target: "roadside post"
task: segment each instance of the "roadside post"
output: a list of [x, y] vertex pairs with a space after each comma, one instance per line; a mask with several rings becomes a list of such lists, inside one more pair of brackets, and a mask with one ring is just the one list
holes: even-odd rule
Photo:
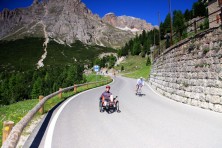
[[100, 69], [101, 68], [97, 65], [94, 66], [94, 70], [96, 73], [96, 87], [97, 85], [97, 75]]
[[3, 144], [6, 140], [10, 133], [14, 125], [14, 122], [12, 121], [5, 121], [3, 122], [2, 137], [2, 146]]

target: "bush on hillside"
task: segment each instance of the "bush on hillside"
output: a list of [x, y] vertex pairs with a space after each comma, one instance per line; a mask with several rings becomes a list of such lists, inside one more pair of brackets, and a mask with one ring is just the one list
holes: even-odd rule
[[151, 65], [151, 61], [149, 55], [147, 58], [146, 66], [147, 66]]
[[121, 71], [123, 71], [124, 70], [124, 66], [122, 65], [121, 67]]

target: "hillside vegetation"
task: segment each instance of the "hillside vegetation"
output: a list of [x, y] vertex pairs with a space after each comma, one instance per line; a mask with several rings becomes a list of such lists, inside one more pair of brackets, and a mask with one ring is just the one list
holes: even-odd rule
[[[125, 61], [116, 67], [114, 67], [118, 70], [120, 70], [122, 75], [126, 77], [134, 78], [138, 78], [142, 76], [143, 78], [147, 79], [149, 75], [151, 68], [151, 66], [149, 60], [147, 64], [147, 58], [143, 58], [140, 56], [128, 56]], [[122, 68], [122, 72], [121, 70]]]
[[43, 38], [23, 38], [25, 39], [21, 39], [12, 41], [0, 41], [0, 71], [7, 71], [7, 72], [15, 70], [24, 71], [35, 68], [38, 61], [43, 53], [43, 47], [42, 47], [44, 40]]
[[111, 48], [94, 45], [86, 45], [79, 41], [76, 41], [76, 43], [71, 44], [71, 47], [67, 45], [59, 44], [57, 42], [53, 41], [51, 41], [48, 45], [47, 49], [48, 53], [46, 60], [45, 59], [44, 63], [46, 66], [55, 65], [64, 65], [64, 64], [68, 65], [76, 62], [86, 64], [91, 64], [101, 53], [105, 53], [110, 52], [116, 53], [117, 51]]
[[[88, 68], [91, 68], [96, 61], [98, 61], [98, 55], [102, 53], [111, 52], [116, 52], [116, 50], [109, 48], [99, 46], [95, 45], [85, 45], [81, 42], [77, 41], [70, 46], [62, 44], [56, 42], [51, 39], [48, 45], [47, 52], [47, 58], [42, 62], [46, 65], [42, 68], [36, 70], [36, 64], [40, 58], [43, 53], [43, 46], [44, 38], [25, 38], [13, 41], [0, 41], [0, 84], [0, 105], [6, 105], [14, 103], [19, 101], [31, 99], [35, 99], [40, 94], [44, 95], [48, 94], [57, 90], [61, 87], [66, 87], [74, 84], [86, 82], [86, 79], [83, 77], [84, 65], [88, 65]], [[113, 65], [112, 55], [111, 57], [105, 57], [102, 59], [106, 59]]]
[[[39, 60], [44, 52], [43, 47], [44, 38], [25, 38], [21, 39], [12, 41], [0, 41], [0, 71], [26, 71], [32, 69], [36, 69], [37, 65], [36, 65]], [[50, 39], [47, 49], [47, 58], [43, 61], [44, 65], [49, 66], [61, 66], [68, 65], [72, 64], [76, 62], [84, 64], [89, 64], [93, 62], [99, 54], [108, 52], [112, 52], [116, 53], [116, 50], [110, 48], [94, 45], [86, 45], [79, 41], [76, 41], [76, 43], [71, 44], [71, 47], [67, 45], [60, 44]]]

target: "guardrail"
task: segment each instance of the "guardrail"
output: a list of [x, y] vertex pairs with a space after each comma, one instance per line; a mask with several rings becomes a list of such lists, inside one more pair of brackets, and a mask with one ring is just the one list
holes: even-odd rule
[[58, 95], [60, 99], [62, 97], [62, 93], [71, 90], [72, 88], [74, 92], [76, 95], [78, 87], [83, 86], [87, 86], [87, 90], [89, 87], [89, 85], [92, 85], [95, 84], [97, 88], [98, 84], [103, 85], [107, 84], [113, 81], [112, 80], [111, 78], [110, 80], [106, 80], [102, 81], [93, 82], [81, 84], [76, 84], [73, 86], [72, 86], [65, 88], [60, 88], [59, 91], [53, 93], [45, 97], [41, 96], [39, 96], [39, 98], [40, 102], [31, 110], [12, 128], [12, 127], [14, 123], [10, 121], [11, 122], [4, 122], [3, 133], [3, 134], [5, 133], [6, 134], [2, 136], [7, 140], [3, 142], [2, 148], [14, 148], [16, 147], [23, 130], [32, 119], [37, 112], [43, 113], [43, 107], [46, 101], [57, 95]]

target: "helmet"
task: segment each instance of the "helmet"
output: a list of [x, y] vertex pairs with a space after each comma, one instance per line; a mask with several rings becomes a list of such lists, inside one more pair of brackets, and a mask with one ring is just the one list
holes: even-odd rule
[[111, 87], [108, 85], [105, 87], [110, 89]]
[[140, 77], [140, 79], [143, 79], [143, 77]]

